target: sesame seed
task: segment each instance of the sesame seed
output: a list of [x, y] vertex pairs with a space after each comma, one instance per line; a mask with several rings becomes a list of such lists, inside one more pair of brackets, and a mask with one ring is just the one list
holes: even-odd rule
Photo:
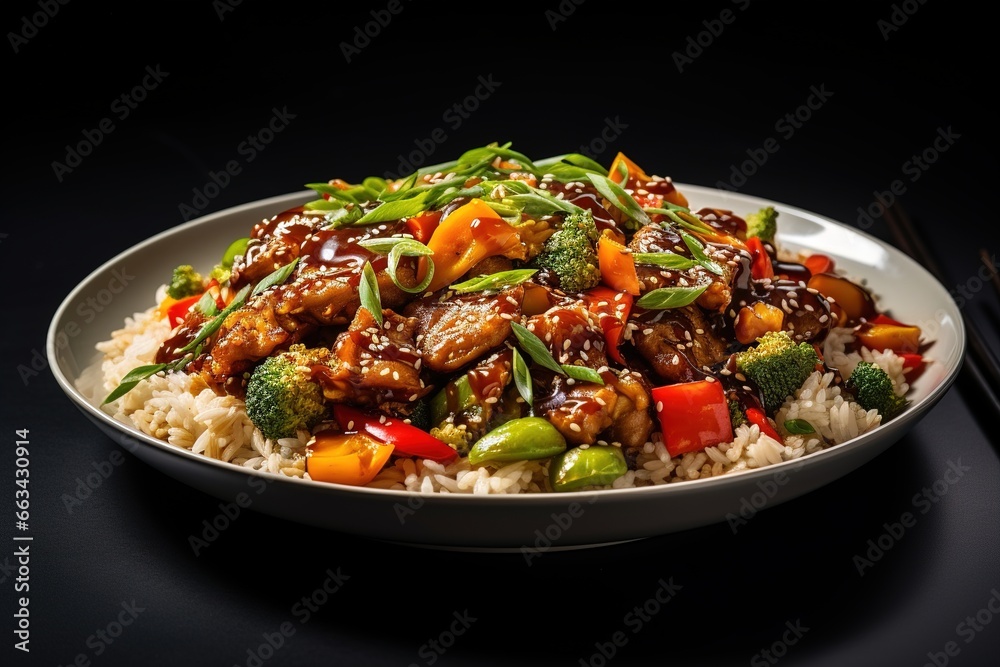
[[570, 429], [575, 432], [581, 432], [582, 428], [577, 423], [573, 422], [571, 423], [570, 424]]
[[662, 401], [658, 401], [656, 405], [656, 411], [658, 412], [662, 412], [664, 407]]

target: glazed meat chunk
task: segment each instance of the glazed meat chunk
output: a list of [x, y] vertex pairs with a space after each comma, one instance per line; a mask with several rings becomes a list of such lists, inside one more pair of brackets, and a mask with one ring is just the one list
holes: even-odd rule
[[451, 372], [459, 369], [498, 347], [512, 334], [510, 321], [519, 316], [523, 290], [520, 285], [492, 294], [477, 293], [468, 295], [460, 295], [445, 299], [438, 294], [410, 303], [403, 312], [408, 316], [416, 318], [418, 331], [417, 345], [425, 366], [434, 372]]

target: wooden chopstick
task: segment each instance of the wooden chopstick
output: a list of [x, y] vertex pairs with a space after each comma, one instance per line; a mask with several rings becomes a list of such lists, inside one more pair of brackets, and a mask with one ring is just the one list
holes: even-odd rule
[[[997, 388], [1000, 388], [1000, 364], [970, 317], [963, 310], [962, 315], [969, 345], [964, 366], [983, 390], [984, 397], [991, 402], [996, 412], [1000, 415], [1000, 398], [997, 394]], [[884, 217], [897, 245], [905, 252], [924, 266], [943, 284], [948, 284], [948, 278], [933, 255], [926, 246], [919, 231], [897, 201], [885, 210]], [[1000, 293], [1000, 280], [986, 251], [981, 249], [980, 253], [982, 260], [989, 266], [995, 287]]]
[[1000, 294], [1000, 274], [997, 270], [989, 253], [986, 248], [980, 248], [980, 258], [990, 274], [991, 280], [999, 296]]

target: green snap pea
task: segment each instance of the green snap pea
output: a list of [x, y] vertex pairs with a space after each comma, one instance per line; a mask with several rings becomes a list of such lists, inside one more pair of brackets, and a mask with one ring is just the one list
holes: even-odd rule
[[627, 463], [620, 448], [612, 446], [591, 445], [585, 448], [575, 447], [555, 457], [550, 465], [550, 481], [554, 491], [572, 491], [590, 485], [607, 485], [627, 472]]
[[547, 458], [565, 451], [567, 444], [563, 435], [548, 420], [538, 417], [524, 417], [505, 422], [487, 433], [473, 444], [468, 456], [469, 462], [474, 465], [488, 461], [510, 461]]
[[430, 400], [431, 426], [439, 426], [451, 414], [458, 413], [471, 407], [476, 403], [477, 398], [470, 385], [468, 375], [464, 373], [457, 378], [451, 381]]
[[249, 238], [240, 238], [230, 244], [226, 250], [221, 261], [221, 266], [228, 269], [232, 267], [236, 256], [243, 254], [248, 246]]

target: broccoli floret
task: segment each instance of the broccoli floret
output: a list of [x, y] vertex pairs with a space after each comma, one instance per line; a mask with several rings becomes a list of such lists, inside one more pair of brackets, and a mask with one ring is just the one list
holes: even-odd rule
[[300, 429], [310, 430], [327, 415], [322, 388], [310, 378], [310, 366], [325, 363], [329, 357], [329, 351], [323, 348], [308, 349], [301, 343], [290, 347], [288, 351], [267, 358], [254, 369], [248, 381], [245, 402], [247, 415], [255, 426], [268, 438], [275, 439], [295, 436]]
[[220, 285], [226, 284], [229, 281], [231, 270], [220, 263], [212, 268], [209, 274], [209, 278], [217, 280]]
[[591, 213], [587, 211], [567, 215], [558, 230], [547, 239], [540, 254], [533, 260], [534, 266], [552, 271], [558, 276], [561, 289], [568, 292], [579, 292], [595, 286], [599, 283], [601, 278], [595, 247], [599, 234]]
[[747, 238], [756, 236], [765, 241], [773, 242], [776, 234], [777, 220], [777, 212], [772, 206], [768, 206], [748, 215], [745, 219], [747, 226]]
[[772, 331], [757, 339], [755, 346], [737, 354], [737, 368], [761, 389], [765, 410], [771, 414], [780, 407], [788, 396], [793, 394], [813, 372], [819, 359], [815, 349], [811, 344], [804, 342], [796, 344], [787, 331]]
[[444, 422], [438, 427], [434, 427], [429, 430], [430, 435], [446, 443], [455, 449], [459, 454], [463, 456], [467, 455], [473, 443], [478, 439], [477, 435], [467, 429], [462, 429], [452, 422]]
[[746, 416], [741, 407], [738, 400], [734, 398], [731, 398], [727, 400], [732, 427], [734, 430], [747, 422]]
[[424, 430], [429, 430], [431, 423], [431, 412], [429, 403], [427, 399], [422, 399], [414, 404], [412, 409], [408, 416], [411, 425], [415, 426]]
[[203, 280], [202, 276], [190, 265], [180, 265], [173, 270], [172, 276], [167, 289], [167, 294], [174, 299], [179, 299], [199, 294], [204, 291]]
[[867, 410], [875, 409], [879, 412], [883, 420], [888, 421], [900, 413], [908, 405], [908, 400], [896, 394], [894, 381], [884, 369], [875, 363], [865, 361], [858, 363], [845, 385], [846, 389], [852, 393], [858, 403]]

